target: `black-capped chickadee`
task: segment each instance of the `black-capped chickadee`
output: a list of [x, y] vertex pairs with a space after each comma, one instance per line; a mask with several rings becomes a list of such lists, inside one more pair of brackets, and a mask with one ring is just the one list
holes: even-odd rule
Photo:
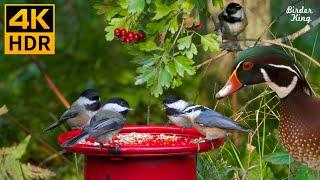
[[189, 103], [183, 100], [179, 97], [175, 96], [168, 96], [170, 97], [166, 97], [163, 101], [163, 106], [167, 116], [170, 121], [177, 126], [185, 128], [189, 128], [192, 127], [192, 123], [191, 122], [188, 118], [181, 116], [182, 112], [185, 108], [189, 106]]
[[130, 109], [127, 101], [121, 98], [114, 98], [107, 100], [103, 106], [90, 121], [90, 123], [83, 128], [81, 134], [65, 142], [62, 146], [64, 147], [68, 147], [73, 145], [89, 137], [95, 138], [93, 139], [100, 144], [101, 148], [104, 142], [108, 142], [112, 141], [112, 138], [115, 137], [124, 126], [126, 122], [125, 117]]
[[206, 140], [223, 139], [227, 138], [227, 131], [229, 130], [233, 130], [243, 132], [250, 132], [253, 130], [242, 127], [239, 123], [238, 123], [224, 116], [219, 113], [204, 106], [200, 105], [194, 105], [186, 108], [183, 112], [182, 116], [188, 118], [192, 121], [193, 125], [193, 127], [197, 129], [200, 133], [204, 135]]
[[71, 106], [67, 111], [65, 111], [58, 121], [46, 128], [44, 131], [48, 131], [57, 127], [66, 122], [71, 128], [72, 129], [78, 129], [84, 127], [88, 122], [97, 112], [100, 108], [101, 106], [99, 94], [96, 90], [92, 89], [88, 89], [83, 92], [82, 92], [80, 96]]
[[232, 40], [236, 40], [238, 35], [245, 30], [245, 29], [248, 24], [246, 14], [244, 9], [240, 4], [236, 3], [229, 3], [225, 9], [219, 14], [219, 18], [220, 26], [223, 37], [222, 36], [223, 39]]

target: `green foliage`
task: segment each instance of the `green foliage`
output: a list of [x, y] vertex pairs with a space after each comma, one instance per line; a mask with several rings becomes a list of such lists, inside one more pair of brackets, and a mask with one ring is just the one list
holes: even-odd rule
[[265, 156], [264, 159], [264, 160], [273, 164], [279, 164], [277, 165], [285, 164], [289, 164], [293, 162], [294, 161], [292, 157], [287, 153], [283, 151], [278, 151], [280, 152], [275, 152]]
[[0, 177], [6, 179], [37, 179], [42, 178], [40, 179], [52, 177], [56, 174], [46, 169], [43, 169], [39, 167], [35, 166], [32, 165], [28, 163], [26, 164], [20, 162], [20, 160], [25, 153], [28, 145], [30, 141], [31, 137], [29, 134], [25, 139], [16, 146], [10, 147], [5, 147], [1, 149], [0, 150]]
[[[147, 33], [147, 38], [146, 42], [128, 45], [129, 53], [134, 56], [134, 61], [139, 61], [137, 69], [136, 85], [146, 84], [147, 88], [150, 88], [151, 94], [157, 97], [162, 94], [165, 89], [176, 87], [182, 85], [182, 79], [186, 74], [191, 76], [195, 74], [194, 62], [194, 58], [198, 53], [198, 49], [196, 44], [197, 40], [192, 36], [197, 35], [201, 40], [201, 45], [204, 51], [216, 52], [220, 49], [215, 34], [201, 35], [192, 28], [184, 28], [182, 14], [191, 14], [199, 20], [199, 16], [207, 16], [207, 12], [204, 5], [205, 1], [194, 1], [188, 0], [166, 1], [157, 0], [155, 1], [133, 0], [129, 1], [114, 1], [103, 4], [95, 4], [94, 7], [99, 15], [104, 15], [107, 25], [105, 28], [107, 41], [111, 41], [115, 38], [113, 32], [115, 28], [125, 28], [131, 31], [143, 31]], [[148, 58], [148, 65], [143, 63]]]

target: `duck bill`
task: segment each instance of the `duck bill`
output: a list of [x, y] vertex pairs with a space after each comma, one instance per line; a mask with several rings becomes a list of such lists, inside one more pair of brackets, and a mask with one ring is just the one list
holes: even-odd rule
[[239, 80], [236, 74], [236, 71], [234, 71], [229, 78], [228, 82], [225, 85], [216, 95], [216, 96], [217, 99], [221, 99], [235, 92], [243, 87], [243, 85]]

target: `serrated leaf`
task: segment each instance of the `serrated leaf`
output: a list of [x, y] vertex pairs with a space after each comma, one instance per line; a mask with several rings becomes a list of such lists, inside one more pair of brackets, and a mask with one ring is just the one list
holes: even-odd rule
[[164, 4], [160, 3], [155, 3], [156, 6], [155, 15], [153, 18], [153, 20], [158, 20], [164, 17], [165, 16], [167, 16], [173, 9], [169, 7]]
[[138, 69], [137, 67], [137, 72], [141, 74], [140, 75], [136, 77], [135, 85], [140, 85], [146, 82], [153, 77], [156, 76], [156, 68], [150, 67], [139, 67]]
[[139, 45], [138, 46], [141, 51], [145, 51], [148, 52], [155, 50], [161, 50], [161, 48], [155, 43], [153, 38], [149, 38], [146, 42], [139, 43]]
[[177, 16], [176, 16], [172, 18], [169, 23], [170, 24], [169, 27], [169, 31], [172, 33], [170, 34], [174, 34], [178, 31], [179, 27]]
[[134, 13], [138, 12], [138, 13], [143, 11], [143, 10], [145, 6], [145, 0], [128, 0], [128, 9], [129, 13]]
[[110, 21], [109, 26], [108, 25], [105, 29], [105, 32], [107, 32], [106, 36], [106, 40], [108, 41], [112, 41], [114, 38], [114, 29], [118, 27], [125, 27], [126, 23], [126, 19], [124, 17], [122, 18], [114, 18]]
[[215, 52], [219, 51], [219, 43], [217, 41], [217, 37], [216, 35], [212, 33], [213, 34], [209, 34], [202, 36], [201, 37], [201, 44], [204, 50], [207, 51]]
[[177, 43], [179, 44], [177, 46], [179, 50], [189, 49], [191, 44], [192, 36], [190, 36], [192, 35], [188, 36], [178, 39]]
[[128, 5], [128, 1], [126, 0], [119, 0], [117, 1], [118, 3], [122, 10], [123, 9], [127, 9], [129, 4]]
[[117, 7], [113, 7], [109, 6], [107, 10], [104, 14], [104, 18], [106, 21], [110, 21], [114, 16], [120, 13], [121, 9], [122, 8]]
[[182, 77], [184, 77], [184, 72], [185, 72], [190, 75], [192, 75], [196, 73], [195, 69], [192, 65], [194, 62], [190, 59], [189, 59], [184, 56], [178, 56], [174, 58], [174, 62], [177, 73]]
[[198, 52], [196, 47], [194, 43], [192, 43], [189, 49], [185, 49], [181, 51], [181, 54], [186, 56], [187, 58], [192, 59], [193, 57], [193, 55], [197, 55], [197, 51]]
[[285, 164], [289, 164], [293, 162], [294, 161], [293, 159], [288, 153], [280, 151], [281, 152], [277, 152], [264, 156], [264, 160], [267, 162], [269, 162], [273, 164], [279, 164], [277, 165]]
[[165, 67], [165, 69], [172, 75], [170, 76], [175, 76], [177, 73], [175, 66], [173, 62], [174, 61], [170, 61]]
[[172, 77], [168, 71], [166, 69], [162, 68], [161, 68], [159, 76], [160, 76], [159, 78], [159, 82], [161, 86], [163, 86], [167, 88], [169, 88], [171, 83]]
[[195, 6], [196, 5], [191, 2], [187, 0], [188, 1], [184, 1], [181, 5], [181, 9], [182, 9], [184, 13], [186, 13], [190, 14], [193, 9], [194, 9]]
[[182, 85], [182, 83], [181, 78], [175, 78], [173, 81], [173, 87], [178, 87], [178, 86]]
[[160, 96], [163, 92], [163, 89], [161, 85], [160, 84], [156, 84], [158, 85], [152, 86], [150, 90], [151, 90], [151, 94], [155, 96], [155, 97], [159, 97], [159, 94]]

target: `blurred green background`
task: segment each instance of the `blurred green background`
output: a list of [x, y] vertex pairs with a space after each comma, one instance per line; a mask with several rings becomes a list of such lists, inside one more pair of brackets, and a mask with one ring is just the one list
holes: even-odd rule
[[[43, 2], [56, 4], [56, 54], [52, 56], [38, 56], [38, 58], [45, 67], [53, 80], [70, 103], [86, 88], [94, 88], [99, 91], [103, 100], [111, 97], [118, 96], [127, 99], [135, 110], [128, 117], [128, 124], [145, 124], [147, 115], [147, 104], [151, 104], [151, 124], [169, 124], [161, 108], [161, 102], [163, 97], [169, 94], [179, 95], [192, 102], [198, 93], [197, 102], [213, 108], [217, 104], [217, 110], [228, 116], [232, 115], [230, 98], [224, 99], [218, 103], [213, 97], [213, 86], [217, 90], [222, 87], [225, 81], [219, 77], [224, 72], [224, 77], [230, 70], [231, 66], [219, 71], [219, 62], [214, 62], [211, 66], [212, 71], [208, 71], [201, 84], [201, 79], [203, 70], [199, 70], [196, 76], [185, 78], [182, 86], [165, 92], [160, 98], [154, 98], [144, 86], [134, 86], [136, 65], [131, 60], [125, 45], [118, 41], [106, 42], [104, 29], [105, 23], [102, 17], [97, 15], [92, 7], [93, 1], [64, 1], [60, 0], [52, 1], [10, 1], [6, 3], [38, 3]], [[55, 149], [61, 151], [56, 141], [57, 136], [66, 130], [65, 126], [48, 133], [43, 133], [43, 129], [56, 120], [66, 110], [50, 89], [36, 66], [28, 56], [13, 56], [3, 55], [3, 25], [1, 21], [0, 28], [1, 32], [0, 39], [0, 106], [6, 104], [10, 113], [0, 117], [0, 147], [10, 146], [22, 140], [31, 132], [32, 137], [27, 151], [22, 160], [53, 170], [57, 175], [57, 179], [68, 179], [79, 178], [72, 153], [64, 155], [73, 162], [69, 165], [58, 156], [48, 160], [45, 159], [55, 153], [38, 140], [43, 140]], [[236, 173], [243, 174], [245, 168], [247, 173], [253, 173], [249, 177], [262, 177], [269, 179], [289, 178], [293, 173], [302, 171], [300, 166], [292, 170], [291, 165], [274, 165], [263, 160], [265, 169], [260, 169], [256, 172], [252, 172], [244, 165], [250, 156], [246, 148], [248, 136], [242, 135], [240, 145], [236, 147], [230, 140], [220, 150], [204, 154], [198, 161], [199, 179], [213, 179], [236, 178]], [[252, 162], [257, 161], [257, 167], [262, 162], [261, 157], [281, 148], [277, 134], [278, 121], [275, 115], [266, 113], [257, 119], [267, 119], [260, 128], [259, 133], [253, 139], [253, 146], [258, 147], [262, 137], [265, 144], [263, 152], [258, 148], [251, 154]], [[318, 60], [320, 56], [320, 49], [318, 37], [319, 28], [302, 36], [293, 42], [293, 46]], [[268, 111], [261, 103], [265, 103], [271, 106], [279, 101], [275, 98], [268, 102], [275, 94], [272, 93], [252, 102], [243, 109], [248, 116], [242, 116], [244, 124], [254, 129], [257, 127], [255, 110]], [[283, 15], [271, 28], [272, 33], [277, 37], [292, 33], [304, 26], [304, 22], [291, 22], [288, 15]], [[320, 70], [307, 60], [298, 55], [296, 56], [308, 73], [307, 78], [314, 90], [319, 93]], [[247, 88], [238, 94], [240, 108], [261, 93], [270, 91], [264, 86], [257, 86], [253, 88]], [[272, 19], [277, 17], [282, 10], [286, 9], [288, 2], [284, 0], [272, 0], [270, 6]], [[304, 5], [315, 9], [312, 18], [319, 16], [320, 4], [315, 0], [313, 1], [303, 1]], [[197, 65], [208, 56], [200, 53], [195, 60]], [[3, 20], [3, 2], [1, 2], [0, 15]], [[82, 157], [78, 157], [79, 165], [81, 170]], [[273, 111], [278, 115], [278, 107]], [[244, 168], [239, 161], [243, 162]]]

